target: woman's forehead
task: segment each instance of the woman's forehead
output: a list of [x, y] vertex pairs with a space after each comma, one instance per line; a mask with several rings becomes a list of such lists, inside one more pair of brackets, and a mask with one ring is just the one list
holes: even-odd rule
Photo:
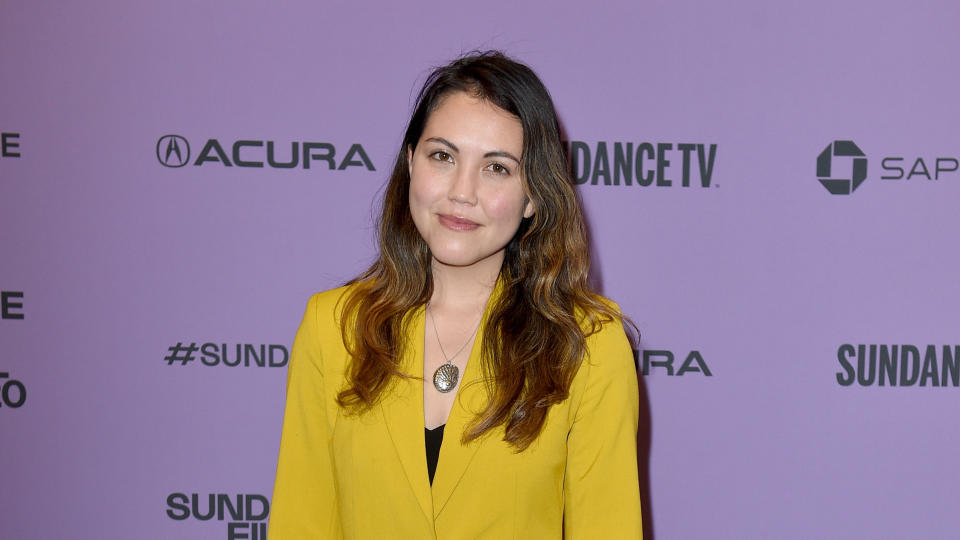
[[428, 117], [420, 140], [441, 138], [452, 143], [457, 148], [462, 144], [486, 151], [501, 148], [518, 156], [523, 148], [523, 129], [519, 118], [487, 100], [462, 92], [457, 92], [446, 95]]

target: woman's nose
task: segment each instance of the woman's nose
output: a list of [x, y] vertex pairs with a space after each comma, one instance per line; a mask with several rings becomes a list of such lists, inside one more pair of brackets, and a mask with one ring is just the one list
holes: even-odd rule
[[476, 191], [478, 178], [476, 173], [466, 167], [460, 167], [453, 176], [448, 192], [448, 199], [461, 204], [473, 205], [477, 203], [477, 196]]

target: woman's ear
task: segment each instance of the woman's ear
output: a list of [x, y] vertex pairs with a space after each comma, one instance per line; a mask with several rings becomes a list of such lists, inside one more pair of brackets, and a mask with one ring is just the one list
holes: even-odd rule
[[523, 216], [524, 218], [528, 218], [532, 217], [535, 213], [535, 208], [531, 199], [528, 196], [527, 201], [524, 209]]
[[406, 155], [408, 167], [408, 175], [412, 177], [412, 146], [408, 144], [406, 150]]

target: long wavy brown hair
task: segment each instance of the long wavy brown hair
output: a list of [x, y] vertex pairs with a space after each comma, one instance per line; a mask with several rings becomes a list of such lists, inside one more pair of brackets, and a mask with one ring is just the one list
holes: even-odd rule
[[378, 226], [379, 257], [370, 268], [350, 283], [354, 284], [344, 301], [341, 332], [351, 358], [347, 371], [347, 383], [336, 399], [346, 411], [360, 413], [374, 405], [396, 377], [405, 377], [401, 364], [405, 347], [407, 314], [428, 301], [433, 291], [430, 250], [413, 223], [408, 204], [410, 178], [406, 148], [415, 149], [428, 118], [446, 95], [463, 91], [492, 103], [520, 119], [523, 132], [522, 168], [525, 191], [534, 204], [535, 214], [524, 220], [506, 248], [501, 274], [503, 293], [489, 306], [481, 346], [481, 364], [490, 400], [463, 433], [462, 442], [472, 441], [503, 424], [506, 441], [522, 452], [541, 432], [550, 406], [566, 399], [573, 379], [585, 355], [585, 339], [602, 325], [623, 316], [603, 301], [588, 285], [589, 257], [584, 220], [568, 169], [554, 105], [545, 87], [532, 70], [495, 50], [464, 56], [431, 72], [419, 94], [384, 195]]

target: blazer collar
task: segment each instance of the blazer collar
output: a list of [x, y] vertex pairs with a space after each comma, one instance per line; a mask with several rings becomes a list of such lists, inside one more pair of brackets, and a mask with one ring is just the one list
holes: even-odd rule
[[410, 378], [396, 379], [390, 397], [380, 402], [387, 428], [408, 481], [426, 518], [432, 523], [446, 505], [481, 444], [477, 439], [463, 446], [461, 439], [465, 428], [487, 403], [487, 393], [482, 377], [480, 354], [484, 328], [490, 309], [502, 292], [503, 280], [499, 279], [486, 308], [444, 430], [444, 438], [432, 487], [428, 480], [424, 434], [423, 387], [423, 364], [425, 321], [425, 308], [421, 306], [411, 311], [406, 326], [404, 354], [402, 369]]

